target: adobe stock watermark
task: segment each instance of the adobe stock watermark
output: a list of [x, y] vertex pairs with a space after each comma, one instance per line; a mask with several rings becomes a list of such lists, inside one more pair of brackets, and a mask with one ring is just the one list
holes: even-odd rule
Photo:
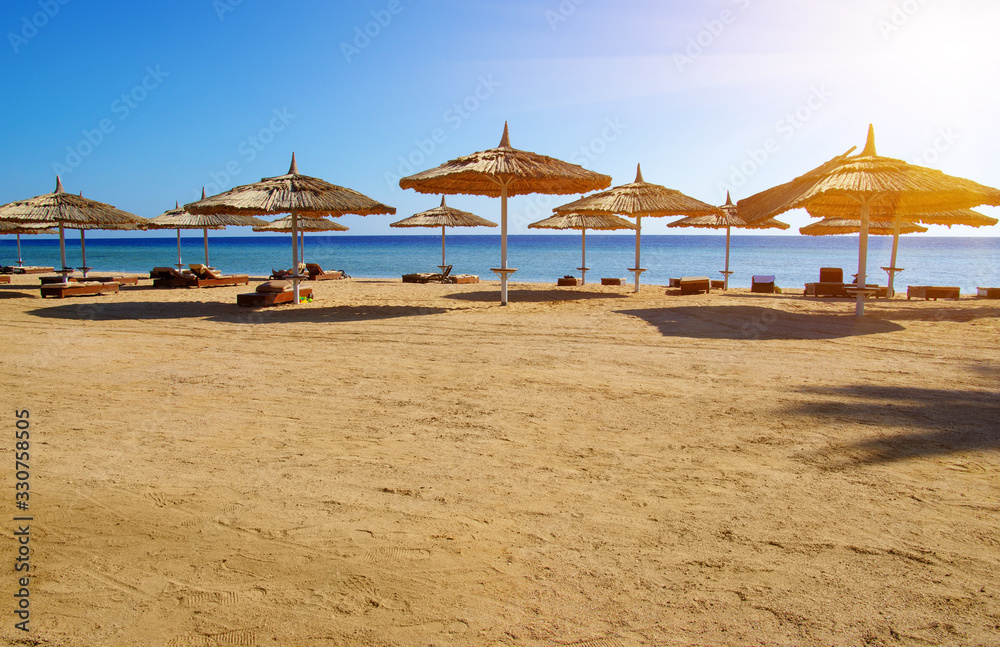
[[242, 4], [243, 0], [213, 0], [212, 6], [215, 11], [220, 22], [224, 21], [227, 13], [234, 12], [236, 7]]
[[[427, 137], [414, 139], [414, 146], [407, 154], [397, 156], [398, 165], [394, 171], [386, 171], [383, 176], [390, 190], [399, 190], [398, 182], [401, 178], [418, 172], [440, 146], [448, 140], [448, 133], [445, 128], [437, 127], [431, 130]], [[442, 121], [454, 131], [461, 127], [481, 106], [484, 102], [491, 98], [502, 85], [491, 74], [486, 76], [480, 75], [477, 84], [473, 90], [459, 101], [455, 102], [442, 113]]]
[[71, 0], [40, 0], [37, 4], [40, 10], [29, 16], [22, 16], [20, 29], [16, 34], [13, 30], [7, 33], [8, 40], [15, 54], [19, 53], [22, 47], [35, 37], [48, 25], [50, 21], [58, 15], [62, 7], [68, 4]]
[[[90, 156], [117, 127], [112, 117], [104, 117], [93, 128], [81, 130], [82, 137], [75, 145], [66, 145], [66, 155], [62, 161], [52, 161], [53, 173], [65, 175], [79, 167], [83, 160]], [[163, 71], [158, 65], [145, 67], [146, 73], [140, 82], [111, 102], [109, 109], [119, 122], [126, 120], [163, 82], [165, 78], [169, 77], [169, 73]]]
[[[727, 8], [720, 11], [716, 18], [702, 22], [703, 29], [696, 34], [688, 37], [683, 52], [674, 52], [673, 61], [679, 72], [683, 72], [685, 68], [691, 65], [720, 39], [728, 27], [736, 22], [739, 14], [734, 10]], [[741, 12], [749, 8], [752, 0], [730, 0]]]
[[[230, 159], [221, 170], [209, 172], [209, 182], [204, 188], [208, 195], [212, 195], [222, 192], [231, 186], [231, 181], [243, 172], [240, 160], [247, 164], [252, 162], [267, 146], [273, 142], [278, 134], [284, 131], [297, 116], [288, 112], [287, 106], [281, 109], [273, 108], [271, 117], [266, 125], [240, 142], [236, 148], [237, 158]], [[200, 197], [201, 188], [191, 190], [194, 194]]]
[[[594, 162], [608, 149], [610, 144], [618, 140], [628, 127], [619, 117], [604, 119], [604, 126], [599, 135], [577, 149], [570, 157], [569, 161], [582, 166], [589, 162]], [[566, 196], [556, 196], [545, 194], [532, 194], [525, 196], [526, 200], [519, 200], [519, 208], [509, 213], [509, 224], [519, 227], [552, 215], [550, 210], [556, 205], [556, 201], [563, 202], [568, 201]]]
[[566, 21], [575, 13], [578, 7], [586, 2], [586, 0], [562, 0], [554, 10], [550, 9], [545, 11], [544, 15], [552, 31], [556, 30], [558, 24]]
[[351, 42], [341, 41], [339, 45], [341, 51], [348, 63], [370, 45], [374, 39], [378, 38], [392, 22], [405, 8], [401, 0], [389, 0], [384, 9], [369, 11], [372, 19], [359, 26], [355, 26]]
[[884, 40], [888, 41], [893, 35], [910, 22], [910, 21], [929, 0], [904, 0], [903, 2], [894, 4], [888, 16], [879, 19], [876, 24]]
[[953, 127], [948, 126], [938, 129], [931, 144], [911, 159], [911, 163], [920, 166], [929, 166], [937, 161], [941, 155], [947, 152], [960, 139], [960, 135], [954, 131]]
[[[730, 192], [736, 193], [735, 189], [742, 187], [764, 166], [771, 157], [779, 151], [781, 144], [777, 137], [767, 137], [760, 146], [747, 149], [746, 156], [743, 161], [730, 167], [728, 183], [720, 180], [717, 185], [720, 195]], [[809, 95], [799, 106], [787, 112], [775, 122], [774, 129], [775, 133], [783, 136], [785, 140], [789, 140], [810, 120], [821, 110], [834, 95], [823, 84], [812, 87]]]

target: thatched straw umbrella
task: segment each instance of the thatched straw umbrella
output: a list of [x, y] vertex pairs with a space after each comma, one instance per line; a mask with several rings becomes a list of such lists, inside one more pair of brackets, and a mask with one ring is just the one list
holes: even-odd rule
[[901, 160], [876, 155], [874, 129], [870, 124], [866, 146], [861, 153], [853, 157], [841, 156], [806, 174], [787, 183], [739, 201], [739, 214], [749, 223], [775, 216], [790, 209], [807, 208], [814, 217], [860, 217], [858, 286], [856, 308], [856, 316], [863, 316], [867, 265], [867, 241], [869, 221], [872, 217], [884, 221], [913, 214], [939, 213], [959, 209], [971, 208], [983, 204], [1000, 206], [1000, 190], [965, 179], [946, 175], [940, 171], [909, 164]]
[[[307, 222], [297, 223], [298, 232], [300, 239], [300, 262], [304, 262], [304, 233], [309, 232], [329, 232], [334, 231], [339, 232], [348, 231], [349, 227], [321, 218], [310, 218]], [[260, 226], [255, 226], [251, 231], [258, 232], [287, 233], [292, 233], [292, 227], [291, 216], [285, 217]]]
[[606, 191], [588, 196], [576, 201], [556, 207], [552, 210], [558, 214], [577, 213], [591, 215], [619, 215], [636, 218], [635, 267], [627, 269], [635, 275], [635, 292], [639, 292], [640, 274], [646, 270], [640, 266], [641, 232], [641, 218], [645, 216], [656, 217], [713, 215], [721, 216], [722, 212], [719, 208], [689, 197], [678, 191], [644, 181], [641, 172], [641, 167], [638, 163], [635, 182], [611, 188]]
[[436, 168], [403, 178], [398, 182], [402, 189], [411, 188], [421, 193], [482, 195], [501, 198], [501, 267], [492, 269], [501, 279], [501, 305], [507, 305], [507, 285], [509, 276], [517, 270], [507, 267], [507, 199], [512, 196], [536, 193], [561, 195], [585, 192], [608, 187], [612, 179], [608, 176], [586, 170], [580, 166], [542, 155], [513, 148], [510, 143], [507, 122], [498, 147], [451, 160]]
[[690, 227], [726, 229], [725, 269], [721, 272], [724, 276], [724, 290], [728, 290], [728, 284], [729, 278], [732, 273], [729, 268], [731, 228], [764, 229], [771, 228], [788, 229], [790, 225], [772, 218], [751, 225], [747, 223], [738, 215], [736, 206], [732, 202], [728, 191], [726, 203], [721, 207], [723, 215], [690, 216], [669, 224], [668, 227]]
[[[838, 218], [832, 217], [823, 219], [806, 226], [799, 228], [800, 234], [813, 236], [855, 234], [860, 233], [861, 221], [856, 218]], [[869, 220], [868, 235], [893, 236], [895, 229], [894, 221], [887, 221]], [[913, 223], [904, 221], [900, 225], [899, 234], [921, 233], [928, 232], [927, 228]]]
[[79, 223], [71, 226], [67, 225], [65, 229], [76, 229], [80, 231], [81, 253], [81, 257], [82, 267], [75, 268], [80, 270], [85, 279], [87, 274], [91, 268], [87, 266], [85, 231], [88, 230], [138, 230], [146, 226], [143, 224], [106, 224], [102, 225], [96, 224], [87, 224]]
[[577, 269], [581, 271], [581, 285], [585, 285], [585, 273], [589, 269], [586, 265], [586, 229], [603, 230], [635, 229], [635, 225], [624, 219], [613, 215], [589, 215], [572, 213], [563, 215], [556, 215], [528, 225], [529, 228], [570, 229], [576, 229], [581, 230], [582, 259], [581, 266]]
[[320, 179], [299, 174], [294, 152], [288, 173], [282, 176], [264, 178], [256, 183], [239, 186], [219, 194], [184, 206], [189, 212], [197, 214], [231, 214], [249, 216], [266, 216], [290, 213], [292, 228], [292, 267], [297, 269], [291, 278], [293, 282], [294, 303], [299, 304], [299, 281], [302, 277], [298, 273], [298, 221], [299, 217], [316, 218], [349, 214], [367, 215], [394, 214], [395, 208], [379, 203], [354, 190], [332, 184]]
[[[249, 226], [253, 227], [265, 225], [265, 221], [243, 215], [221, 214], [195, 214], [181, 208], [175, 202], [175, 208], [149, 220], [146, 228], [155, 229], [166, 229], [175, 228], [177, 232], [178, 269], [182, 269], [181, 256], [181, 229], [202, 229], [205, 260], [205, 265], [209, 266], [208, 236], [206, 231], [211, 230], [223, 229], [227, 226]], [[206, 199], [204, 187], [202, 193], [202, 199]]]
[[38, 234], [53, 234], [58, 232], [43, 224], [0, 222], [0, 235], [7, 235], [12, 234], [16, 235], [18, 260], [17, 261], [18, 267], [23, 266], [20, 236], [23, 234], [33, 235]]
[[475, 227], [479, 226], [492, 227], [498, 227], [497, 223], [484, 219], [469, 212], [463, 211], [447, 206], [444, 195], [442, 195], [440, 206], [414, 215], [403, 220], [391, 223], [389, 227], [441, 227], [442, 263], [439, 267], [443, 273], [447, 267], [445, 257], [445, 227]]
[[66, 265], [64, 228], [80, 224], [113, 225], [141, 224], [147, 221], [143, 218], [116, 208], [110, 205], [67, 193], [63, 189], [59, 175], [54, 193], [40, 195], [29, 199], [9, 203], [0, 207], [0, 220], [19, 222], [33, 222], [47, 224], [58, 224], [59, 230], [62, 268], [58, 272], [62, 274], [64, 282], [68, 281], [68, 276], [73, 270]]

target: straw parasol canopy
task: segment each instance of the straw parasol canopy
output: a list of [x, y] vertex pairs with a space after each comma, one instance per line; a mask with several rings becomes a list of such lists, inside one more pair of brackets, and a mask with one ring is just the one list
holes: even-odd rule
[[[330, 232], [334, 231], [339, 232], [348, 231], [349, 227], [321, 218], [311, 218], [306, 221], [301, 223], [297, 223], [297, 227], [300, 239], [300, 262], [304, 262], [304, 232]], [[255, 226], [252, 231], [257, 232], [292, 233], [292, 227], [291, 216], [285, 217], [260, 226]]]
[[601, 230], [612, 230], [635, 229], [635, 225], [624, 219], [617, 216], [601, 214], [593, 215], [571, 213], [569, 214], [555, 215], [537, 222], [529, 224], [528, 228], [567, 229], [576, 229], [581, 230], [581, 237], [582, 259], [581, 266], [577, 269], [581, 271], [581, 285], [585, 285], [585, 273], [589, 269], [586, 265], [586, 229]]
[[[167, 211], [149, 220], [146, 228], [155, 229], [177, 229], [178, 270], [183, 267], [181, 260], [181, 229], [202, 229], [205, 258], [205, 265], [209, 267], [208, 238], [207, 232], [210, 228], [214, 230], [223, 229], [227, 226], [259, 226], [267, 224], [265, 221], [244, 215], [222, 214], [194, 214], [181, 207], [175, 201], [175, 208]], [[206, 198], [204, 187], [202, 193], [202, 199]]]
[[503, 134], [498, 147], [451, 160], [435, 168], [400, 179], [399, 184], [402, 189], [413, 189], [420, 193], [478, 195], [501, 198], [501, 267], [493, 269], [501, 277], [501, 305], [507, 305], [507, 284], [509, 276], [516, 270], [507, 266], [507, 197], [535, 193], [564, 195], [601, 189], [610, 185], [611, 178], [576, 165], [543, 155], [513, 148], [510, 143], [508, 126], [505, 121]]
[[[289, 171], [285, 175], [262, 179], [256, 183], [236, 187], [230, 190], [184, 206], [189, 212], [197, 214], [231, 214], [251, 216], [261, 216], [291, 214], [292, 232], [292, 267], [297, 269], [299, 260], [297, 227], [299, 217], [314, 218], [335, 217], [347, 214], [367, 215], [394, 214], [396, 209], [380, 203], [354, 190], [336, 185], [314, 177], [301, 175], [293, 152]], [[294, 302], [298, 304], [299, 278], [297, 273], [291, 276], [293, 282]]]
[[63, 277], [65, 281], [73, 269], [66, 266], [64, 229], [78, 224], [113, 225], [141, 224], [145, 222], [143, 218], [116, 208], [114, 206], [65, 192], [60, 178], [57, 174], [57, 182], [55, 192], [17, 201], [0, 206], [0, 220], [28, 223], [58, 224]]
[[77, 268], [82, 272], [83, 277], [86, 277], [88, 272], [93, 268], [87, 266], [86, 253], [86, 244], [85, 231], [92, 230], [137, 230], [145, 228], [145, 224], [133, 224], [129, 223], [123, 224], [90, 224], [78, 223], [71, 226], [67, 225], [65, 229], [76, 229], [80, 231], [81, 256], [82, 266]]
[[772, 218], [764, 220], [754, 224], [748, 224], [738, 215], [736, 205], [732, 203], [730, 195], [727, 190], [727, 201], [721, 208], [721, 214], [713, 214], [701, 216], [690, 216], [669, 224], [668, 227], [694, 227], [701, 228], [726, 229], [726, 242], [725, 269], [721, 272], [724, 276], [724, 289], [728, 291], [728, 284], [729, 278], [732, 273], [729, 268], [731, 228], [765, 229], [769, 228], [788, 229], [790, 225]]
[[0, 221], [0, 235], [7, 235], [11, 234], [16, 235], [18, 259], [17, 264], [19, 267], [23, 265], [20, 236], [23, 234], [33, 235], [38, 234], [54, 234], [59, 232], [50, 228], [44, 224], [36, 223], [17, 223]]
[[445, 227], [475, 227], [479, 226], [492, 227], [498, 227], [496, 223], [467, 212], [447, 206], [445, 196], [442, 195], [441, 204], [437, 207], [414, 215], [408, 218], [390, 224], [390, 227], [404, 228], [409, 227], [441, 227], [442, 261], [440, 267], [443, 273], [447, 266], [445, 258]]
[[[894, 219], [900, 222], [911, 214], [939, 213], [983, 205], [1000, 205], [1000, 190], [965, 179], [946, 175], [940, 171], [909, 164], [901, 160], [880, 156], [876, 152], [873, 126], [870, 125], [866, 145], [862, 152], [852, 158], [845, 154], [790, 182], [746, 198], [738, 203], [740, 216], [748, 222], [756, 222], [795, 208], [808, 208], [813, 217], [860, 217], [858, 287], [865, 285], [867, 265], [867, 241], [869, 220], [873, 217], [883, 221]], [[865, 288], [857, 290], [856, 316], [863, 316]]]
[[[815, 236], [849, 234], [855, 234], [860, 232], [861, 224], [860, 220], [856, 218], [825, 218], [799, 229], [801, 234]], [[868, 230], [869, 235], [885, 235], [890, 236], [894, 235], [894, 222], [886, 221], [870, 220]], [[899, 234], [920, 233], [928, 232], [927, 228], [913, 223], [904, 221], [901, 225]]]
[[637, 164], [636, 178], [634, 182], [609, 189], [554, 208], [553, 211], [558, 214], [574, 213], [592, 215], [619, 215], [636, 218], [636, 253], [635, 268], [628, 268], [635, 275], [635, 292], [639, 292], [639, 276], [645, 269], [640, 267], [641, 231], [641, 220], [643, 216], [658, 217], [679, 216], [722, 215], [719, 208], [692, 198], [678, 191], [656, 184], [645, 182], [641, 173], [641, 165]]

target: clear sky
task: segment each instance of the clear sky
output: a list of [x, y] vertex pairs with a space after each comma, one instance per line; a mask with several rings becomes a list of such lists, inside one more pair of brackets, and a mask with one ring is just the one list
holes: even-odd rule
[[[645, 179], [720, 205], [729, 189], [736, 200], [793, 178], [853, 146], [862, 147], [869, 122], [875, 124], [878, 152], [994, 186], [1000, 185], [997, 72], [1000, 68], [1000, 4], [990, 0], [720, 0], [697, 2], [637, 0], [443, 1], [191, 0], [148, 2], [61, 0], [7, 0], [2, 11], [0, 204], [52, 191], [58, 171], [66, 188], [148, 218], [199, 197], [203, 185], [210, 194], [286, 172], [294, 150], [301, 172], [349, 187], [397, 208], [396, 216], [340, 217], [353, 234], [420, 233], [389, 228], [388, 223], [436, 206], [439, 198], [399, 189], [398, 178], [498, 144], [505, 120], [509, 121], [512, 146], [574, 162], [612, 176], [613, 185], [631, 182], [639, 162]], [[511, 233], [527, 233], [526, 225], [578, 196], [533, 195], [510, 199]], [[448, 204], [499, 221], [499, 200], [453, 195]], [[999, 229], [933, 228], [935, 235], [1000, 235]], [[644, 233], [703, 233], [698, 230], [667, 230], [666, 219], [645, 219]], [[796, 229], [812, 221], [802, 210], [783, 217]], [[249, 235], [248, 229], [232, 228], [212, 235]], [[980, 211], [998, 218], [1000, 209], [985, 207]], [[470, 229], [454, 233], [497, 233]]]

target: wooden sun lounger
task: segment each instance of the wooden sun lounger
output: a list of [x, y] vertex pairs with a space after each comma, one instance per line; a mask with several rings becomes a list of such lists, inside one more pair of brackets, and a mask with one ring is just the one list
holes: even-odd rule
[[406, 274], [402, 276], [402, 282], [407, 283], [421, 283], [438, 282], [443, 283], [448, 282], [447, 280], [453, 266], [447, 265], [442, 273], [420, 273]]
[[977, 296], [981, 298], [994, 299], [1000, 299], [1000, 287], [996, 288], [984, 287], [977, 287]]
[[754, 293], [775, 293], [775, 277], [772, 275], [752, 275], [751, 292]]
[[119, 292], [119, 284], [115, 282], [106, 283], [94, 282], [83, 282], [75, 281], [73, 282], [42, 285], [40, 289], [42, 297], [50, 297], [63, 298], [73, 296], [79, 296], [94, 295]]
[[908, 286], [907, 291], [907, 299], [916, 298], [923, 298], [926, 300], [932, 299], [936, 300], [940, 298], [958, 300], [960, 297], [960, 288], [952, 286]]
[[37, 274], [54, 272], [54, 267], [38, 266], [9, 266], [11, 267], [4, 267], [5, 273], [18, 274]]
[[[95, 276], [83, 278], [83, 277], [71, 276], [66, 279], [70, 282], [99, 282], [106, 283], [115, 282], [120, 285], [137, 285], [139, 279], [135, 276]], [[40, 277], [40, 283], [43, 285], [49, 285], [63, 282], [62, 277], [54, 276], [56, 277]]]
[[11, 279], [10, 275], [0, 275], [0, 284], [7, 284], [11, 283]]
[[[237, 294], [237, 305], [244, 307], [264, 307], [294, 302], [294, 294], [291, 290], [281, 292], [257, 292]], [[299, 294], [300, 298], [307, 298], [312, 296], [313, 292], [312, 288], [306, 287], [299, 287]]]
[[344, 271], [337, 271], [325, 272], [320, 265], [313, 263], [306, 263], [306, 270], [308, 274], [307, 279], [314, 281], [344, 279]]
[[709, 277], [681, 277], [679, 281], [679, 285], [682, 295], [694, 294], [703, 291], [707, 293], [710, 292], [711, 284]]

